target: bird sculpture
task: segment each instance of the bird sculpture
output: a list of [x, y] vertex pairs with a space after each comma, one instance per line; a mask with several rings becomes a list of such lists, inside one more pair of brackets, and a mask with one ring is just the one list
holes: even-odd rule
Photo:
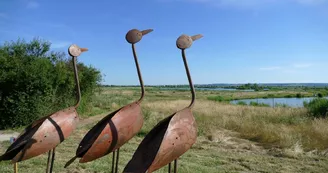
[[[136, 29], [131, 29], [126, 35], [126, 39], [128, 43], [132, 44], [132, 49], [140, 84], [141, 88], [141, 95], [140, 99], [134, 102], [122, 107], [115, 111], [111, 113], [98, 122], [93, 128], [89, 130], [80, 143], [78, 147], [76, 152], [76, 156], [66, 163], [65, 167], [68, 167], [76, 158], [80, 158], [79, 162], [84, 163], [92, 161], [102, 157], [112, 152], [113, 152], [112, 168], [111, 166], [112, 172], [117, 173], [118, 169], [119, 153], [119, 148], [127, 142], [139, 132], [143, 125], [143, 118], [140, 105], [144, 97], [145, 91], [137, 57], [135, 48], [135, 44], [141, 40], [143, 36], [149, 33], [154, 30], [151, 29], [140, 31]], [[115, 161], [115, 150], [116, 152], [116, 164]]]
[[74, 44], [69, 47], [68, 51], [72, 59], [73, 63], [77, 94], [77, 101], [75, 105], [43, 117], [35, 121], [27, 127], [25, 129], [9, 147], [4, 154], [0, 157], [0, 161], [5, 160], [10, 160], [14, 163], [20, 162], [40, 155], [48, 151], [48, 160], [46, 172], [50, 171], [51, 173], [53, 168], [55, 156], [55, 150], [58, 145], [71, 135], [73, 131], [76, 127], [79, 120], [77, 109], [80, 103], [81, 99], [81, 95], [79, 83], [78, 74], [76, 63], [77, 57], [83, 52], [87, 51], [87, 48], [81, 48], [75, 44]]

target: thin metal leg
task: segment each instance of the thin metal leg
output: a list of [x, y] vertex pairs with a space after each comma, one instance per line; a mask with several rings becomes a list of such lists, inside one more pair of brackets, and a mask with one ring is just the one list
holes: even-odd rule
[[53, 148], [52, 152], [52, 156], [50, 168], [50, 173], [52, 173], [53, 169], [54, 162], [55, 158], [55, 148]]
[[14, 166], [14, 173], [18, 173], [18, 163], [15, 163]]
[[115, 173], [118, 173], [118, 168], [119, 156], [119, 152], [120, 148], [117, 149], [116, 162]]
[[177, 160], [178, 159], [174, 160], [174, 173], [177, 173]]
[[46, 169], [46, 173], [49, 173], [50, 160], [52, 151], [53, 150], [49, 150], [48, 155], [48, 157]]
[[112, 164], [111, 173], [115, 173], [114, 172], [115, 158], [115, 151], [113, 151]]
[[171, 173], [171, 161], [168, 166], [168, 173]]

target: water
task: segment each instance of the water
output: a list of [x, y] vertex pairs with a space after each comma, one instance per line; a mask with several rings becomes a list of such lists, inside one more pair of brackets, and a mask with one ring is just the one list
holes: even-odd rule
[[[239, 90], [235, 89], [223, 88], [195, 88], [195, 90], [210, 91], [239, 91], [248, 92], [252, 92], [255, 90]], [[159, 88], [162, 90], [191, 90], [188, 88], [182, 88], [176, 87], [178, 88], [171, 87], [173, 88]]]
[[[284, 104], [288, 106], [289, 107], [304, 107], [303, 103], [304, 101], [308, 102], [317, 97], [308, 97], [304, 98], [267, 98], [263, 99], [263, 98], [254, 99], [250, 99], [234, 100], [229, 103], [236, 104], [240, 101], [244, 102], [249, 105], [251, 101], [252, 102], [263, 103], [269, 105], [271, 106], [269, 107], [273, 107], [278, 104]], [[323, 97], [326, 98], [328, 99], [328, 97]]]

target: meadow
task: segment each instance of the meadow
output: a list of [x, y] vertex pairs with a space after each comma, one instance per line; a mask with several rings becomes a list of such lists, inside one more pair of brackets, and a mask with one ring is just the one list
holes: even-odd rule
[[[311, 96], [316, 92], [312, 90], [306, 91], [283, 90], [281, 91], [265, 91], [253, 92], [231, 91], [197, 91], [195, 107], [193, 111], [198, 127], [198, 139], [194, 146], [179, 159], [178, 172], [183, 173], [194, 173], [202, 172], [206, 173], [235, 172], [328, 172], [328, 134], [327, 119], [310, 117], [307, 108], [274, 107], [276, 108], [258, 106], [236, 105], [229, 104], [228, 100], [236, 99], [264, 97], [288, 97], [300, 94], [304, 96]], [[73, 157], [78, 144], [88, 130], [98, 121], [109, 113], [139, 98], [140, 94], [139, 88], [131, 87], [102, 87], [96, 94], [92, 100], [92, 106], [87, 113], [81, 115], [81, 122], [73, 135], [57, 147], [57, 151], [54, 172], [67, 173], [91, 173], [110, 172], [111, 154], [90, 163], [80, 164], [76, 160], [68, 169], [63, 168], [66, 162]], [[164, 90], [147, 86], [145, 99], [142, 104], [143, 114], [145, 122], [143, 127], [139, 134], [121, 148], [121, 156], [119, 164], [119, 171], [122, 171], [124, 167], [143, 138], [158, 122], [172, 113], [187, 106], [190, 101], [190, 91]], [[47, 158], [47, 153], [18, 164], [19, 171], [30, 172], [44, 172]], [[13, 166], [8, 162], [0, 162], [0, 173], [13, 172]], [[0, 146], [0, 153], [4, 153], [10, 142], [2, 142]], [[167, 172], [167, 166], [156, 172]], [[20, 132], [21, 128], [8, 130]]]

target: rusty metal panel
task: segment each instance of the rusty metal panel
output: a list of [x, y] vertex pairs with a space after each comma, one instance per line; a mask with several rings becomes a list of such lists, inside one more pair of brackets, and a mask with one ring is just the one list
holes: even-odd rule
[[165, 134], [160, 147], [156, 156], [152, 164], [147, 171], [152, 172], [168, 164], [179, 157], [192, 147], [192, 145], [196, 142], [197, 136], [197, 126], [195, 120], [193, 116], [190, 108], [185, 108], [174, 115], [171, 120]]
[[121, 108], [113, 117], [108, 118], [112, 118], [107, 121], [108, 122], [92, 145], [80, 160], [80, 164], [81, 163], [89, 162], [104, 156], [120, 147], [137, 134], [142, 127], [143, 123], [143, 118], [140, 105], [135, 102]]
[[24, 147], [12, 160], [13, 163], [22, 161], [37, 156], [46, 152], [55, 147], [70, 135], [75, 128], [79, 120], [78, 115], [74, 107], [71, 107], [66, 109], [59, 111], [46, 118], [41, 125], [37, 130], [33, 136], [28, 140]]

